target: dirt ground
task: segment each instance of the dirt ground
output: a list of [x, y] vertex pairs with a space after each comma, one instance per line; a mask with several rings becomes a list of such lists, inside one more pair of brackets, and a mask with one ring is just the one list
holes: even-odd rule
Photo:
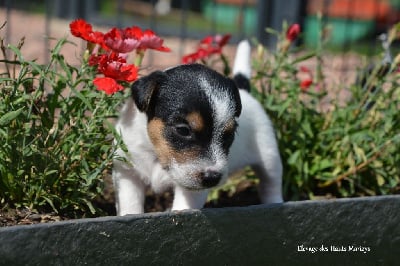
[[[68, 44], [63, 48], [62, 53], [69, 63], [79, 65], [84, 47], [84, 42], [70, 35], [69, 30], [69, 21], [52, 18], [46, 31], [46, 18], [42, 15], [34, 14], [13, 10], [8, 14], [5, 9], [0, 9], [0, 24], [7, 20], [7, 25], [0, 32], [6, 43], [16, 45], [22, 37], [25, 37], [25, 43], [22, 49], [22, 54], [29, 60], [35, 59], [41, 63], [45, 63], [49, 55], [49, 49], [55, 45], [57, 39], [66, 37], [77, 45]], [[338, 97], [343, 100], [349, 97], [348, 91], [344, 88], [340, 88], [337, 84], [349, 84], [355, 80], [356, 67], [361, 65], [362, 58], [354, 54], [349, 53], [342, 55], [324, 55], [324, 67], [329, 94], [326, 102], [329, 102], [329, 98]], [[166, 68], [179, 64], [182, 55], [194, 51], [198, 40], [187, 40], [183, 42], [178, 38], [164, 37], [164, 44], [171, 48], [172, 52], [168, 53], [155, 52], [147, 54], [143, 63], [144, 69], [142, 74], [149, 71]], [[60, 221], [69, 218], [60, 216], [55, 213], [38, 214], [25, 209], [11, 210], [6, 210], [4, 206], [0, 206], [0, 227], [21, 224], [32, 224], [36, 223]], [[254, 185], [249, 181], [239, 185], [237, 192], [232, 195], [222, 193], [218, 202], [207, 203], [207, 207], [218, 207], [250, 205], [259, 203], [258, 195]], [[148, 195], [146, 207], [147, 211], [162, 211], [169, 208], [172, 196], [170, 192], [160, 196]], [[103, 200], [99, 202], [109, 215], [113, 215], [115, 211], [111, 200]], [[235, 45], [228, 45], [224, 48], [224, 52], [232, 61], [235, 50]], [[316, 64], [315, 59], [305, 61], [303, 65], [313, 69]], [[105, 31], [109, 29], [94, 25], [95, 30]], [[326, 104], [326, 108], [330, 107]]]

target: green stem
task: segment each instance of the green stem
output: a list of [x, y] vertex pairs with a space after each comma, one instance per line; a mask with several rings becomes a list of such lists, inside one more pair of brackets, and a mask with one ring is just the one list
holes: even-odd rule
[[142, 63], [145, 53], [146, 50], [144, 49], [137, 49], [134, 64], [136, 67], [140, 67]]

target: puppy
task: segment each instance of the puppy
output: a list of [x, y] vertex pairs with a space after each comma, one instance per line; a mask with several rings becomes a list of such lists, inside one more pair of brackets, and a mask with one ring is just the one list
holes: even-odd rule
[[250, 44], [243, 40], [238, 47], [233, 70], [235, 76], [232, 80], [200, 64], [182, 65], [162, 71], [157, 71], [139, 79], [132, 85], [132, 98], [125, 103], [116, 126], [129, 152], [117, 151], [118, 155], [127, 160], [114, 160], [113, 178], [116, 192], [116, 206], [118, 215], [144, 213], [145, 186], [150, 186], [157, 193], [171, 187], [175, 190], [172, 210], [195, 209], [203, 208], [209, 189], [223, 183], [231, 172], [250, 165], [260, 179], [260, 196], [263, 203], [282, 203], [282, 165], [272, 125], [262, 106], [249, 93], [249, 79], [251, 74], [250, 61]]

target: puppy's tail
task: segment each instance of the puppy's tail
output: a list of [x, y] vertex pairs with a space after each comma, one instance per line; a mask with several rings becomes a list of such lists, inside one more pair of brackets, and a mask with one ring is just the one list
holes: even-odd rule
[[248, 40], [242, 40], [238, 45], [235, 58], [233, 69], [233, 79], [238, 87], [239, 89], [243, 89], [249, 91], [250, 91], [250, 82], [249, 82], [251, 75], [251, 61], [250, 63], [251, 48], [250, 44]]

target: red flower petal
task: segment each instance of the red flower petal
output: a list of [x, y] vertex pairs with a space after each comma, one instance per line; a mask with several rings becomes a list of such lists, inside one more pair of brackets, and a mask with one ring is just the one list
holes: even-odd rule
[[216, 53], [220, 53], [220, 49], [218, 48], [212, 48], [212, 47], [207, 49], [199, 48], [196, 52], [183, 56], [182, 61], [182, 63], [186, 64], [189, 63], [193, 63], [199, 60], [202, 60], [208, 57], [212, 54]]
[[182, 63], [184, 64], [188, 64], [196, 62], [198, 60], [198, 56], [197, 52], [195, 53], [189, 54], [182, 57]]
[[153, 31], [149, 30], [145, 30], [143, 33], [142, 37], [140, 39], [140, 44], [139, 49], [152, 49], [165, 52], [169, 52], [171, 50], [167, 47], [163, 46], [163, 39], [156, 35]]
[[304, 79], [306, 80], [302, 80], [300, 83], [300, 87], [303, 91], [307, 91], [307, 90], [311, 85], [313, 83], [312, 79]]
[[288, 29], [286, 33], [286, 39], [290, 41], [291, 42], [295, 40], [298, 36], [301, 30], [300, 27], [300, 25], [296, 23], [297, 24], [292, 24]]
[[127, 65], [123, 65], [120, 70], [121, 70], [121, 75], [119, 76], [119, 80], [128, 81], [126, 82], [131, 82], [136, 80], [138, 75], [138, 69], [135, 65], [129, 64], [125, 64]]
[[93, 32], [91, 24], [87, 23], [85, 20], [81, 19], [79, 19], [72, 21], [70, 24], [70, 30], [72, 34], [73, 35], [77, 37], [83, 38], [83, 39], [87, 40], [89, 34]]
[[103, 91], [107, 94], [110, 95], [115, 93], [116, 92], [121, 91], [125, 88], [123, 86], [117, 83], [114, 79], [107, 77], [99, 77], [101, 78], [96, 78], [93, 80], [93, 84], [95, 85], [97, 89]]
[[196, 52], [186, 55], [182, 57], [182, 62], [185, 63], [192, 63], [198, 60], [201, 60], [211, 56], [211, 55], [216, 54], [221, 54], [222, 52], [222, 47], [227, 44], [227, 43], [231, 37], [230, 33], [225, 35], [224, 35], [207, 36], [200, 41], [200, 44]]
[[115, 28], [114, 28], [107, 32], [104, 36], [104, 41], [105, 45], [114, 51], [120, 53], [128, 53], [139, 47], [140, 43], [140, 41], [127, 31], [125, 31]]
[[300, 66], [299, 68], [300, 72], [309, 73], [311, 73], [311, 71], [308, 67], [304, 66]]
[[70, 23], [70, 30], [72, 34], [73, 35], [77, 37], [81, 38], [89, 42], [101, 45], [103, 49], [108, 49], [108, 48], [104, 46], [104, 44], [103, 40], [104, 34], [100, 32], [92, 30], [92, 25], [86, 22], [85, 20], [81, 19], [77, 19]]
[[98, 65], [102, 62], [108, 59], [105, 58], [108, 57], [104, 54], [100, 55], [95, 54], [91, 54], [88, 60], [89, 67], [90, 66], [94, 66]]
[[206, 44], [211, 45], [213, 43], [214, 37], [215, 36], [207, 36], [203, 38], [200, 42], [202, 44]]
[[215, 41], [217, 42], [218, 46], [222, 48], [224, 46], [227, 44], [231, 37], [231, 35], [229, 34], [227, 34], [222, 36], [220, 35], [215, 36]]
[[104, 50], [108, 50], [108, 48], [104, 43], [104, 34], [101, 32], [95, 31], [91, 33], [90, 33], [88, 37], [87, 41], [97, 44], [99, 44]]
[[131, 26], [133, 27], [128, 28], [127, 27], [124, 31], [126, 35], [132, 38], [139, 39], [143, 36], [143, 32], [140, 28], [136, 26]]
[[130, 82], [137, 79], [138, 69], [135, 65], [126, 63], [126, 58], [120, 54], [112, 52], [108, 54], [96, 55], [91, 55], [89, 59], [89, 65], [94, 66], [92, 65], [97, 65], [97, 71], [107, 77], [117, 80]]

